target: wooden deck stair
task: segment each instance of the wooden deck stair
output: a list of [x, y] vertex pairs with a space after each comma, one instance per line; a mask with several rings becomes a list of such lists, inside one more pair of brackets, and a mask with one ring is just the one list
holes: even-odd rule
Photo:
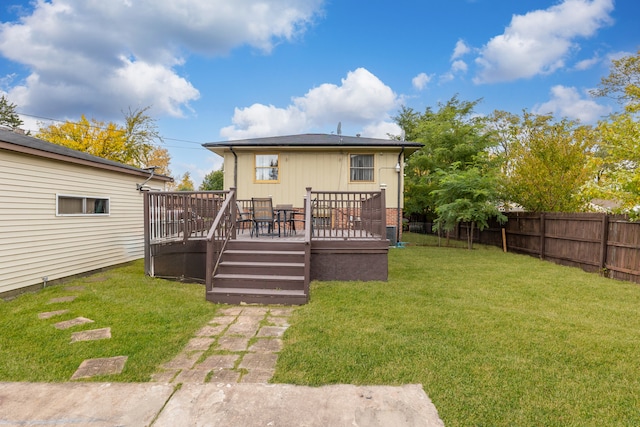
[[213, 278], [213, 289], [207, 293], [207, 300], [219, 303], [237, 304], [246, 303], [296, 305], [305, 304], [309, 298], [305, 293], [304, 281], [305, 261], [304, 242], [284, 241], [230, 240], [223, 254], [216, 273]]

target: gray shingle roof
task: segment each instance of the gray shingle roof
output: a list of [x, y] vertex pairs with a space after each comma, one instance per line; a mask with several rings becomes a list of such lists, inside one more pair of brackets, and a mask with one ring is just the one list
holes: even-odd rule
[[[95, 156], [36, 138], [15, 132], [0, 127], [0, 143], [5, 143], [0, 145], [6, 149], [10, 149], [15, 146], [14, 151], [27, 152], [23, 149], [28, 149], [31, 153], [38, 152], [42, 157], [55, 158], [65, 157], [68, 161], [77, 163], [79, 162], [95, 164], [96, 167], [101, 167], [123, 169], [132, 173], [144, 175], [148, 175], [149, 171], [128, 165]], [[155, 175], [155, 178], [167, 180], [171, 180], [171, 178], [160, 175]]]
[[293, 135], [258, 138], [217, 142], [213, 142], [202, 144], [206, 148], [243, 147], [335, 147], [343, 146], [346, 147], [395, 147], [399, 148], [404, 147], [418, 149], [423, 146], [423, 144], [412, 142], [388, 139], [367, 138], [363, 137], [339, 135], [333, 134], [300, 134]]

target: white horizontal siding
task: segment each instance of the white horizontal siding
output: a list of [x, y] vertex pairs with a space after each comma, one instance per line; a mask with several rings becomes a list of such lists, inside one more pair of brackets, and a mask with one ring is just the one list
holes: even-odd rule
[[[143, 239], [143, 195], [136, 190], [136, 184], [142, 182], [145, 178], [5, 151], [0, 151], [0, 293], [40, 283], [43, 277], [53, 280], [141, 258], [144, 254]], [[106, 216], [56, 216], [56, 194], [106, 197], [110, 199], [110, 214]], [[153, 183], [155, 187], [161, 187], [162, 183]]]

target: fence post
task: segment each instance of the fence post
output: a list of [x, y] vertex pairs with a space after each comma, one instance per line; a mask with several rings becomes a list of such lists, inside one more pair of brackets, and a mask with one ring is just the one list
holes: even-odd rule
[[608, 243], [609, 219], [609, 215], [605, 213], [602, 220], [602, 233], [601, 248], [600, 271], [602, 275], [606, 268], [607, 255]]
[[545, 253], [545, 214], [540, 212], [540, 259], [544, 259]]

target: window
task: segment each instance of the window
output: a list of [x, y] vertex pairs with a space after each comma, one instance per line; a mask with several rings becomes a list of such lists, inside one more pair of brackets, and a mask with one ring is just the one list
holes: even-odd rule
[[88, 196], [57, 195], [57, 215], [108, 215], [110, 212], [109, 198], [104, 198]]
[[374, 154], [350, 154], [350, 180], [354, 181], [374, 182]]
[[279, 154], [255, 154], [255, 180], [258, 182], [271, 182], [279, 180]]

